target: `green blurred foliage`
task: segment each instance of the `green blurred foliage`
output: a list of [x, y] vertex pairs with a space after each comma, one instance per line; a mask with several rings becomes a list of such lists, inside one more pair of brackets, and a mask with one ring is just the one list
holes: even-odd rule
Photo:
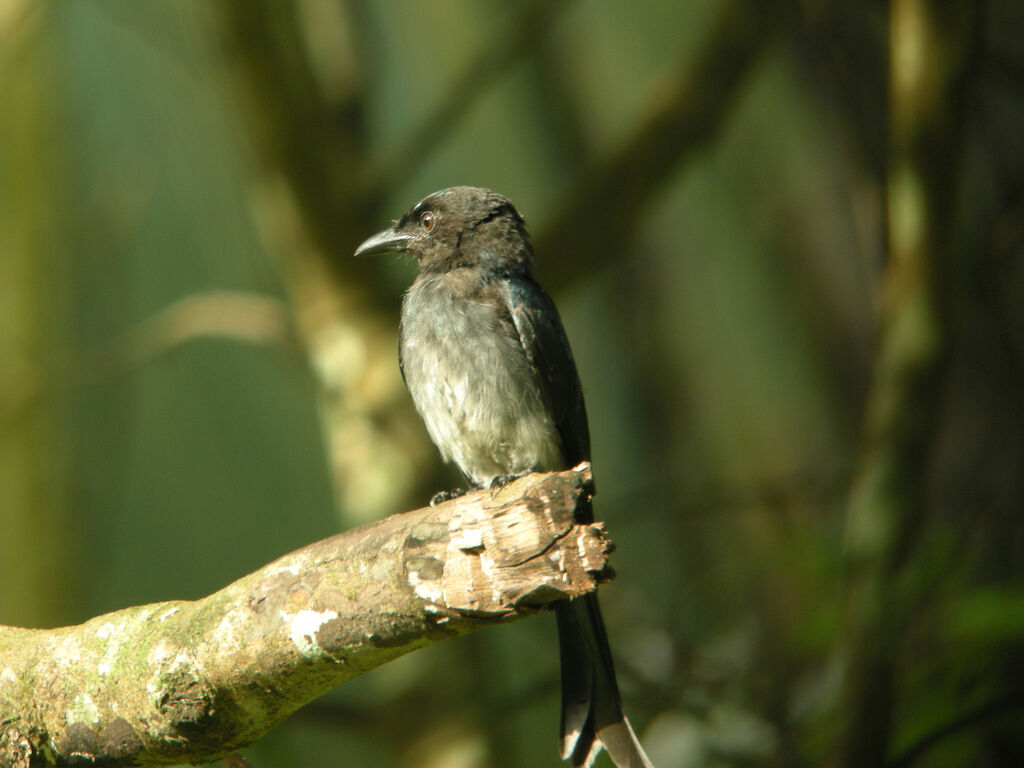
[[[285, 552], [361, 519], [344, 494], [337, 462], [367, 454], [366, 444], [332, 444], [326, 400], [356, 396], [347, 384], [325, 395], [325, 375], [349, 381], [382, 343], [327, 361], [302, 317], [294, 266], [311, 253], [326, 266], [324, 292], [359, 291], [360, 311], [384, 324], [391, 353], [398, 298], [413, 270], [400, 260], [346, 264], [353, 247], [427, 192], [457, 183], [490, 186], [514, 199], [540, 243], [557, 228], [622, 227], [616, 250], [537, 253], [539, 279], [553, 288], [576, 353], [590, 411], [599, 510], [617, 543], [617, 580], [601, 591], [629, 714], [659, 767], [835, 764], [846, 648], [844, 544], [847, 492], [863, 451], [861, 425], [875, 364], [886, 235], [886, 5], [874, 1], [778, 2], [776, 21], [737, 84], [695, 79], [694, 89], [731, 88], [711, 135], [667, 148], [663, 174], [643, 183], [639, 216], [625, 215], [620, 201], [595, 199], [579, 222], [558, 221], [565, 201], [653, 118], [702, 50], [731, 44], [723, 15], [762, 23], [764, 8], [711, 2], [450, 2], [147, 2], [0, 2], [0, 480], [0, 623], [43, 626], [71, 623], [124, 605], [205, 594]], [[1024, 16], [1011, 0], [980, 3], [966, 75], [965, 114], [955, 211], [964, 288], [943, 310], [955, 314], [926, 474], [927, 517], [894, 590], [916, 596], [892, 636], [900, 674], [893, 687], [892, 765], [1003, 766], [1024, 761], [1024, 699], [1014, 690], [1024, 668], [1024, 225]], [[557, 668], [553, 622], [537, 618], [422, 650], [349, 684], [300, 712], [246, 753], [253, 766], [556, 766]], [[358, 423], [403, 445], [387, 463], [408, 507], [457, 478], [439, 465], [408, 405], [385, 402]], [[301, 41], [267, 71], [311, 72], [308, 99], [323, 104], [324, 134], [286, 110], [280, 123], [268, 103], [297, 81], [273, 81], [255, 65], [290, 31]], [[323, 190], [275, 148], [327, 136], [353, 164], [324, 170], [339, 186]], [[334, 232], [308, 200], [329, 200], [346, 226]], [[397, 362], [363, 387], [397, 392]], [[245, 22], [262, 14], [272, 21], [262, 33]], [[488, 59], [504, 50], [508, 61], [489, 72]]]

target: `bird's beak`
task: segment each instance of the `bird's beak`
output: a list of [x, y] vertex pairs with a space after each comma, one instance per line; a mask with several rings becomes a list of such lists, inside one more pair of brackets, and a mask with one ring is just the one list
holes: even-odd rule
[[393, 226], [370, 237], [357, 247], [355, 256], [366, 256], [406, 250], [413, 236], [397, 232]]

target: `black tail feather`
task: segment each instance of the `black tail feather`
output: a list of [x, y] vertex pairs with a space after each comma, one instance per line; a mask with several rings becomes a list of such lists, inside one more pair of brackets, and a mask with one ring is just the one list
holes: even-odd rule
[[576, 617], [574, 607], [567, 601], [556, 605], [561, 665], [562, 695], [561, 728], [561, 758], [566, 759], [573, 754], [590, 719], [591, 703], [593, 697], [594, 671], [590, 652], [580, 652], [590, 646], [583, 633], [583, 627]]
[[653, 768], [623, 713], [609, 645], [596, 595], [588, 595], [580, 599], [556, 604], [562, 665], [562, 759], [571, 757], [573, 765], [579, 768], [589, 768], [603, 747], [618, 768]]

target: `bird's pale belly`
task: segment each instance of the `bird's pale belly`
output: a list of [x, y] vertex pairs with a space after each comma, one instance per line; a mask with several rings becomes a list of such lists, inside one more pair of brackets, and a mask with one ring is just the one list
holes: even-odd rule
[[497, 476], [518, 474], [532, 470], [554, 469], [562, 466], [560, 438], [541, 397], [541, 389], [516, 338], [496, 333], [471, 333], [463, 326], [473, 327], [463, 308], [458, 318], [451, 317], [449, 322], [425, 323], [413, 328], [406, 327], [402, 342], [403, 367], [410, 392], [431, 436], [446, 460], [453, 461], [474, 484], [487, 485]]

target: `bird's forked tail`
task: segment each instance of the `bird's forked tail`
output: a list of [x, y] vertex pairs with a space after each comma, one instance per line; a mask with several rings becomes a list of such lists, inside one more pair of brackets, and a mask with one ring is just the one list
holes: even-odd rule
[[575, 600], [556, 603], [562, 674], [561, 754], [563, 759], [571, 759], [574, 768], [590, 768], [603, 747], [618, 768], [654, 768], [623, 713], [609, 645], [597, 597], [592, 594]]

